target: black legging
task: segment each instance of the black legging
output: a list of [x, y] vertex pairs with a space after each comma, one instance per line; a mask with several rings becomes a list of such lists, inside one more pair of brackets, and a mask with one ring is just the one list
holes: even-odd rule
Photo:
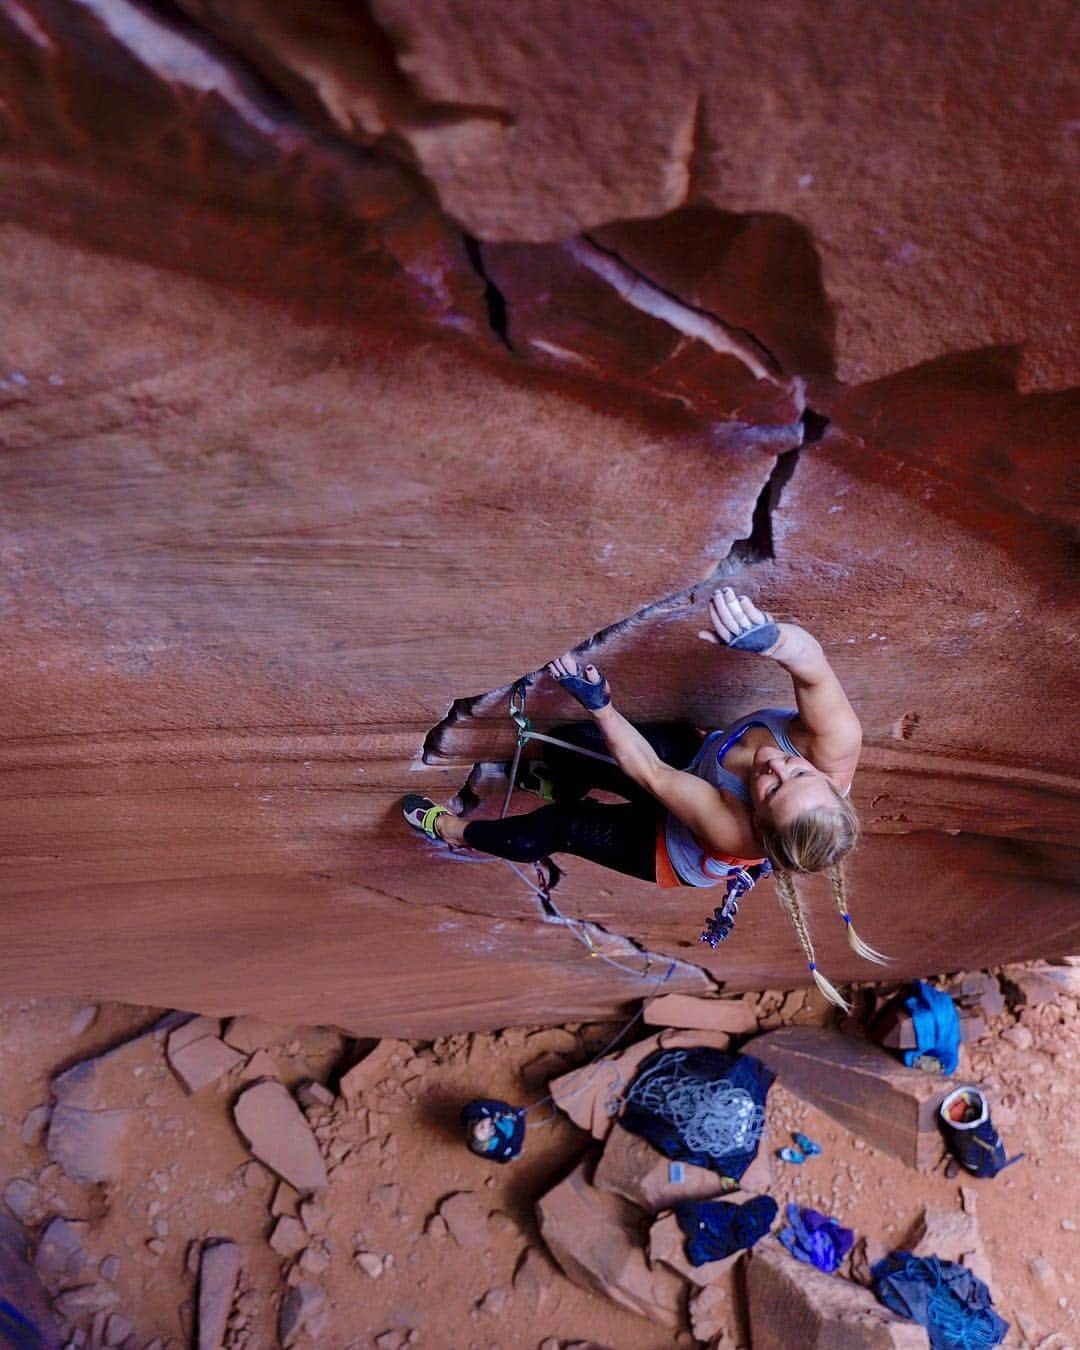
[[[655, 881], [656, 826], [661, 804], [616, 767], [560, 747], [544, 745], [544, 758], [553, 781], [555, 803], [530, 813], [499, 820], [470, 822], [464, 829], [464, 842], [477, 850], [518, 862], [535, 861], [560, 851], [584, 858], [616, 871], [648, 881]], [[652, 723], [637, 728], [663, 761], [681, 768], [689, 763], [700, 746], [700, 736], [691, 725], [680, 723]], [[550, 734], [585, 748], [609, 754], [603, 735], [595, 723], [577, 723], [554, 727]], [[605, 789], [626, 798], [628, 804], [612, 805], [582, 799], [591, 788]]]

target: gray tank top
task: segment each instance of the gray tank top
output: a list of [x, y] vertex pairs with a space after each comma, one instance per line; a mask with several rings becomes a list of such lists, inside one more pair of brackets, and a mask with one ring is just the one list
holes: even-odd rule
[[[750, 806], [750, 797], [741, 779], [723, 767], [721, 760], [751, 726], [764, 726], [782, 751], [793, 756], [800, 754], [788, 737], [788, 725], [799, 714], [793, 709], [761, 709], [746, 715], [726, 729], [710, 732], [685, 771], [699, 776], [719, 790], [730, 792], [746, 805]], [[665, 827], [665, 842], [672, 868], [685, 884], [700, 887], [714, 886], [739, 869], [738, 865], [712, 854], [700, 844], [687, 825], [668, 811]]]

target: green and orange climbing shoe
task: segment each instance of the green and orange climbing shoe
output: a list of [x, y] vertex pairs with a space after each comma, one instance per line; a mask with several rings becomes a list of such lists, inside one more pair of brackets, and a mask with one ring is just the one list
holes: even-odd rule
[[436, 829], [436, 821], [442, 814], [451, 814], [447, 808], [439, 805], [423, 795], [410, 793], [405, 795], [402, 801], [402, 813], [409, 826], [433, 841], [443, 842]]

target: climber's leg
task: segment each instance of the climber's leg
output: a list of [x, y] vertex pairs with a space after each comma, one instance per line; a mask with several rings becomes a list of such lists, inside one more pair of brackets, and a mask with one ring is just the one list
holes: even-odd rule
[[440, 816], [437, 823], [440, 836], [451, 843], [462, 843], [477, 850], [517, 862], [537, 861], [554, 853], [566, 853], [590, 860], [616, 871], [648, 881], [655, 881], [655, 850], [657, 803], [650, 797], [646, 801], [614, 806], [591, 801], [552, 804], [530, 813], [494, 820], [463, 821], [453, 816]]

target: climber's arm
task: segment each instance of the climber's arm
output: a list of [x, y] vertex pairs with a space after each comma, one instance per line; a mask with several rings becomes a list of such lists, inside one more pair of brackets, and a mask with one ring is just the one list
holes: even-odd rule
[[742, 856], [754, 847], [752, 837], [748, 837], [746, 825], [716, 788], [700, 777], [674, 768], [659, 757], [649, 743], [612, 704], [591, 711], [616, 762], [625, 774], [648, 792], [692, 830], [697, 837], [716, 851]]
[[613, 758], [627, 777], [651, 794], [716, 851], [748, 857], [755, 845], [745, 823], [717, 790], [704, 780], [692, 774], [675, 769], [660, 758], [650, 744], [612, 704], [608, 683], [596, 666], [587, 665], [582, 669], [573, 653], [567, 653], [549, 665], [548, 671], [590, 714], [599, 726]]
[[709, 606], [716, 637], [733, 646], [741, 634], [756, 629], [774, 641], [760, 652], [778, 663], [792, 678], [799, 717], [792, 729], [794, 742], [814, 765], [844, 788], [850, 782], [860, 756], [862, 736], [861, 724], [819, 642], [806, 629], [792, 623], [776, 623], [745, 596], [737, 596], [729, 587], [715, 593]]

